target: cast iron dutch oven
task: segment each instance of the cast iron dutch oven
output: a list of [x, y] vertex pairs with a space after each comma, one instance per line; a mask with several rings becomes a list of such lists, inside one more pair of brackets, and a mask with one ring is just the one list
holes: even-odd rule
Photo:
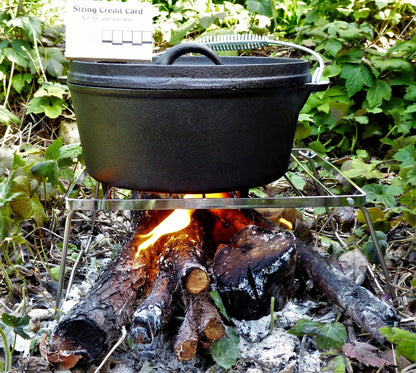
[[[91, 176], [100, 181], [115, 186], [135, 190], [177, 193], [201, 193], [238, 190], [266, 184], [277, 179], [286, 172], [299, 113], [311, 92], [326, 89], [327, 83], [312, 83], [308, 62], [300, 59], [259, 57], [219, 57], [208, 47], [198, 44], [182, 44], [172, 48], [151, 63], [122, 63], [71, 61], [68, 76], [68, 83], [71, 93], [87, 169]], [[190, 52], [196, 52], [204, 56], [184, 56]]]

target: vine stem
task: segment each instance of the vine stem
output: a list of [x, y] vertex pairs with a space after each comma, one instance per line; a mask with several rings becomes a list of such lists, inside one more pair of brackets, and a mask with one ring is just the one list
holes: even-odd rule
[[13, 75], [14, 73], [15, 63], [13, 60], [10, 73], [9, 85], [8, 83], [5, 99], [4, 104], [1, 106], [5, 107], [7, 106], [8, 100], [9, 97], [12, 84]]
[[43, 66], [42, 62], [40, 58], [39, 51], [38, 49], [36, 36], [35, 31], [33, 28], [32, 30], [34, 45], [35, 50], [39, 65], [45, 82], [46, 83], [48, 82]]
[[6, 373], [10, 370], [11, 366], [11, 354], [8, 343], [7, 338], [1, 326], [0, 328], [0, 335], [3, 341], [5, 354], [5, 362], [4, 373]]

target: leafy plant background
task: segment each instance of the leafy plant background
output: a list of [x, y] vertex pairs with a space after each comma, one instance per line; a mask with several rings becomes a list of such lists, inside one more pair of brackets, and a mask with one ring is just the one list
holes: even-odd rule
[[[327, 65], [323, 76], [331, 82], [330, 89], [312, 95], [300, 113], [295, 145], [309, 147], [337, 162], [343, 172], [364, 189], [371, 204], [370, 213], [386, 252], [386, 258], [398, 266], [407, 266], [407, 275], [401, 284], [406, 290], [404, 309], [410, 314], [415, 314], [416, 278], [414, 266], [416, 214], [416, 84], [415, 73], [416, 51], [416, 3], [412, 0], [281, 0], [252, 0], [242, 1], [196, 0], [192, 1], [176, 0], [162, 1], [154, 0], [155, 51], [201, 36], [248, 32], [294, 42], [312, 48], [322, 55]], [[26, 258], [31, 258], [37, 270], [53, 278], [59, 262], [50, 258], [43, 243], [54, 245], [60, 241], [53, 235], [62, 231], [64, 216], [63, 196], [79, 175], [83, 162], [80, 144], [64, 143], [60, 136], [63, 123], [75, 121], [68, 87], [57, 78], [66, 74], [67, 62], [63, 55], [64, 41], [63, 25], [64, 3], [49, 1], [1, 0], [0, 23], [0, 229], [2, 294], [7, 298], [12, 311], [18, 308], [17, 316], [26, 322], [24, 308], [15, 306], [29, 299], [24, 290], [30, 282], [23, 269]], [[349, 247], [360, 247], [372, 263], [376, 261], [365, 227], [365, 221], [359, 213], [348, 241]], [[396, 343], [398, 332], [385, 330], [391, 343]], [[88, 178], [83, 187], [86, 193], [90, 193], [92, 182]], [[287, 55], [308, 59], [295, 51], [283, 51]], [[2, 363], [5, 371], [10, 368], [11, 358]], [[314, 324], [315, 335], [321, 336], [322, 328]], [[279, 55], [281, 50], [266, 50], [266, 54]], [[392, 254], [399, 246], [403, 248], [399, 256]], [[7, 344], [14, 353], [10, 337]], [[295, 333], [303, 333], [300, 326]], [[396, 352], [407, 350], [401, 346]]]

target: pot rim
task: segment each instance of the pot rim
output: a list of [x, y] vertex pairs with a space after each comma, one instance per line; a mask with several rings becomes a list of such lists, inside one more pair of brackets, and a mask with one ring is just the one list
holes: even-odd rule
[[205, 57], [193, 56], [182, 56], [171, 65], [159, 65], [156, 58], [150, 63], [131, 63], [88, 61], [74, 60], [70, 61], [67, 79], [69, 83], [86, 86], [112, 88], [149, 89], [153, 90], [178, 89], [231, 89], [254, 88], [266, 88], [282, 86], [302, 86], [311, 81], [309, 62], [301, 59], [289, 58], [257, 57], [221, 57], [222, 65], [215, 65]]

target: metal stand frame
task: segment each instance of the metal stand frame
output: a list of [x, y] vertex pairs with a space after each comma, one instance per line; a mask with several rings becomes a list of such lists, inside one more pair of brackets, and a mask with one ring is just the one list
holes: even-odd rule
[[[80, 199], [68, 197], [72, 193], [73, 187], [69, 190], [65, 198], [66, 202], [67, 213], [64, 234], [60, 271], [56, 301], [56, 308], [59, 309], [61, 305], [65, 276], [66, 260], [72, 219], [76, 211], [93, 211], [92, 230], [94, 226], [95, 215], [97, 211], [120, 210], [160, 210], [183, 209], [233, 209], [256, 208], [288, 208], [325, 207], [329, 217], [329, 207], [340, 207], [345, 206], [358, 207], [363, 213], [373, 241], [391, 297], [395, 300], [395, 293], [390, 281], [390, 277], [376, 234], [370, 215], [366, 207], [366, 194], [354, 183], [342, 174], [339, 169], [320, 156], [309, 149], [292, 149], [291, 159], [299, 165], [307, 176], [313, 180], [319, 193], [319, 196], [304, 196], [294, 187], [298, 196], [290, 197], [240, 198], [204, 198], [180, 199], [176, 198], [158, 199], [98, 199], [99, 182], [93, 199]], [[345, 195], [335, 195], [320, 181], [316, 168], [316, 164], [322, 167], [344, 184], [350, 192]], [[86, 248], [81, 251], [74, 266], [76, 267], [84, 254], [88, 251], [90, 239]], [[73, 279], [74, 269], [66, 292], [68, 292]], [[306, 161], [310, 166], [310, 171], [300, 160]], [[331, 226], [336, 235], [335, 225]], [[85, 177], [85, 172], [80, 178]]]

